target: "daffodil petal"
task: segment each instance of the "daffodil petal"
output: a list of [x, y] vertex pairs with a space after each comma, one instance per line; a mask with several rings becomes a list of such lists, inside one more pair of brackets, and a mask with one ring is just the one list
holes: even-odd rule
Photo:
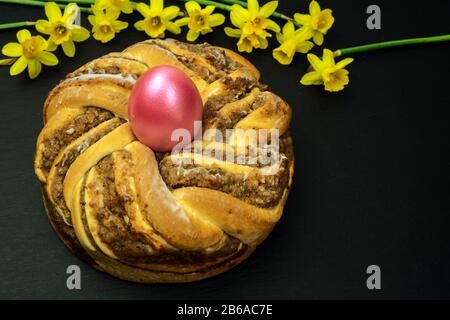
[[222, 14], [217, 13], [209, 16], [209, 20], [208, 20], [211, 27], [215, 27], [221, 25], [225, 22], [225, 16]]
[[281, 30], [280, 26], [274, 21], [270, 19], [266, 19], [267, 27], [267, 29], [271, 30], [275, 32], [280, 32]]
[[314, 31], [313, 33], [312, 29], [306, 27], [302, 27], [299, 29], [295, 30], [294, 35], [293, 35], [297, 41], [305, 41], [311, 39], [311, 36], [312, 38]]
[[34, 59], [29, 59], [27, 65], [28, 63], [28, 72], [29, 76], [31, 79], [35, 79], [40, 73], [42, 68], [41, 64], [38, 60]]
[[53, 66], [58, 64], [58, 60], [56, 56], [53, 53], [45, 51], [41, 51], [37, 56], [37, 58], [42, 64], [50, 66]]
[[251, 16], [252, 15], [257, 15], [259, 11], [259, 4], [257, 0], [248, 0], [247, 3], [248, 10]]
[[137, 21], [134, 25], [135, 27], [138, 31], [142, 31], [144, 30], [143, 27], [144, 20], [139, 20], [141, 21]]
[[129, 1], [122, 3], [119, 7], [121, 11], [125, 13], [126, 14], [132, 13], [133, 9], [133, 6], [131, 2]]
[[117, 20], [119, 18], [120, 14], [121, 11], [113, 7], [112, 7], [108, 9], [107, 8], [105, 16], [107, 20], [112, 21]]
[[14, 58], [7, 58], [5, 59], [0, 59], [0, 66], [6, 66], [11, 65], [17, 60]]
[[196, 10], [200, 11], [201, 10], [201, 6], [196, 2], [194, 1], [190, 1], [186, 3], [185, 6], [186, 9], [189, 14], [195, 11]]
[[118, 32], [127, 28], [128, 26], [128, 22], [120, 21], [116, 20], [118, 21], [114, 21], [112, 24], [113, 29], [117, 32]]
[[319, 72], [314, 71], [312, 72], [307, 73], [301, 78], [300, 83], [304, 85], [318, 85], [323, 83], [321, 76]]
[[306, 53], [312, 49], [314, 45], [312, 42], [308, 41], [300, 41], [302, 42], [297, 42], [296, 49], [296, 51], [302, 53]]
[[108, 0], [96, 0], [96, 2], [95, 4], [91, 6], [91, 11], [94, 15], [98, 15], [103, 14], [105, 9], [109, 7], [108, 3], [105, 1], [110, 1]]
[[323, 62], [325, 67], [332, 67], [335, 65], [334, 56], [332, 51], [328, 49], [324, 49], [323, 52]]
[[76, 52], [75, 46], [73, 41], [68, 41], [63, 43], [62, 44], [62, 48], [65, 55], [69, 57], [73, 57], [75, 54], [75, 50]]
[[45, 5], [45, 11], [46, 15], [50, 22], [53, 22], [58, 20], [61, 19], [62, 16], [61, 11], [58, 5], [54, 2], [46, 2]]
[[13, 76], [14, 76], [22, 72], [27, 66], [27, 59], [23, 56], [22, 56], [16, 60], [16, 61], [11, 67], [9, 71], [10, 75]]
[[149, 17], [152, 13], [152, 12], [149, 6], [141, 2], [140, 2], [136, 5], [136, 9], [140, 14], [145, 17]]
[[262, 16], [267, 18], [267, 17], [271, 16], [278, 6], [278, 1], [270, 1], [262, 6], [259, 12]]
[[307, 58], [313, 68], [317, 71], [323, 69], [324, 64], [323, 63], [315, 54], [309, 54], [308, 53]]
[[30, 31], [26, 29], [21, 29], [23, 30], [18, 31], [16, 35], [18, 40], [20, 44], [24, 42], [25, 40], [30, 38], [31, 36], [31, 35]]
[[224, 31], [227, 36], [235, 38], [239, 38], [242, 34], [242, 31], [239, 29], [234, 29], [229, 27], [225, 27], [227, 28], [224, 28]]
[[213, 29], [211, 28], [205, 28], [203, 29], [199, 32], [203, 35], [204, 35], [213, 31]]
[[47, 49], [48, 45], [47, 41], [41, 36], [39, 34], [38, 36], [34, 36], [34, 37], [37, 41], [36, 42], [37, 47], [34, 49], [37, 51], [42, 51]]
[[240, 15], [244, 17], [244, 19], [248, 19], [250, 17], [249, 12], [249, 11], [238, 4], [233, 4], [231, 8], [233, 13], [233, 11]]
[[181, 31], [180, 27], [175, 24], [174, 22], [169, 22], [169, 21], [165, 23], [166, 25], [167, 30], [172, 33], [177, 34], [181, 33]]
[[187, 39], [189, 41], [194, 41], [199, 37], [200, 33], [197, 31], [190, 29], [187, 34], [186, 40]]
[[215, 9], [215, 6], [209, 5], [207, 6], [202, 10], [202, 14], [209, 15], [213, 13]]
[[150, 0], [150, 5], [151, 15], [155, 15], [154, 16], [158, 15], [163, 11], [163, 7], [164, 5], [163, 0]]
[[336, 68], [341, 69], [345, 67], [354, 61], [354, 59], [352, 58], [346, 58], [342, 60], [337, 63], [336, 64]]
[[95, 26], [96, 24], [96, 17], [93, 15], [89, 15], [88, 18], [88, 20], [92, 26]]
[[178, 16], [179, 10], [180, 9], [176, 6], [170, 6], [166, 8], [165, 8], [161, 14], [162, 19], [171, 20]]
[[37, 31], [44, 34], [48, 34], [50, 33], [49, 29], [51, 28], [51, 23], [46, 20], [41, 20], [43, 19], [36, 21], [35, 27]]
[[314, 43], [315, 43], [320, 46], [321, 45], [323, 44], [324, 39], [323, 34], [319, 32], [315, 32], [313, 36], [313, 39]]
[[50, 39], [46, 41], [48, 42], [47, 43], [48, 45], [46, 49], [48, 51], [52, 51], [57, 50], [55, 49], [59, 46]]
[[182, 18], [175, 21], [175, 23], [179, 26], [184, 26], [188, 24], [190, 20], [190, 18], [188, 17], [184, 17], [186, 18]]
[[286, 37], [290, 37], [294, 34], [295, 30], [294, 24], [290, 21], [288, 21], [283, 27], [282, 31], [283, 33]]
[[304, 40], [308, 40], [312, 38], [313, 38], [315, 31], [309, 26], [303, 26], [297, 31], [300, 35], [301, 33]]
[[74, 23], [80, 11], [80, 9], [76, 3], [70, 3], [65, 7], [64, 12], [62, 19], [66, 21], [67, 25], [72, 26]]
[[268, 40], [266, 38], [262, 38], [260, 39], [259, 40], [259, 46], [257, 46], [257, 48], [265, 50], [263, 49], [266, 49], [268, 46]]
[[72, 30], [72, 39], [73, 41], [78, 42], [84, 41], [89, 38], [90, 34], [88, 30], [82, 27], [80, 27]]
[[314, 0], [310, 2], [309, 9], [311, 15], [318, 15], [320, 13], [321, 9], [319, 3], [316, 1]]
[[2, 51], [3, 55], [11, 57], [18, 57], [22, 55], [22, 47], [19, 43], [11, 42], [3, 46]]
[[277, 34], [276, 32], [276, 37], [277, 41], [281, 44], [285, 41], [285, 38], [283, 34], [279, 32]]
[[237, 5], [233, 5], [233, 8], [230, 14], [230, 19], [233, 25], [239, 28], [242, 28], [246, 22], [248, 18], [247, 11], [241, 7]]
[[311, 16], [309, 15], [297, 13], [295, 13], [294, 16], [294, 20], [298, 23], [302, 25], [309, 25], [311, 20]]

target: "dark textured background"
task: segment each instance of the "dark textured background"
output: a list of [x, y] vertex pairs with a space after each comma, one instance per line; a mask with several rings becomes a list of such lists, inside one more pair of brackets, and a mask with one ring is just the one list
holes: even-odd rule
[[[306, 69], [306, 56], [297, 56], [291, 66], [284, 67], [272, 59], [270, 51], [258, 51], [246, 56], [262, 71], [262, 80], [290, 103], [294, 110], [292, 126], [296, 155], [295, 183], [282, 219], [266, 242], [247, 260], [229, 272], [202, 282], [178, 285], [142, 285], [125, 282], [93, 270], [72, 255], [54, 233], [43, 211], [38, 183], [33, 172], [33, 157], [36, 138], [41, 128], [41, 106], [48, 92], [65, 74], [86, 62], [110, 51], [121, 50], [135, 42], [146, 39], [145, 34], [130, 28], [106, 45], [90, 40], [77, 46], [77, 56], [70, 60], [58, 52], [60, 64], [53, 68], [45, 68], [37, 80], [30, 81], [25, 74], [11, 78], [6, 67], [0, 67], [0, 104], [3, 115], [0, 119], [0, 195], [0, 298], [127, 298], [138, 299], [237, 298], [270, 298], [281, 299], [314, 298], [450, 298], [449, 169], [449, 99], [450, 45], [446, 43], [387, 50], [359, 55], [350, 67], [351, 83], [343, 92], [336, 94], [325, 93], [320, 87], [302, 87], [297, 82]], [[382, 9], [382, 30], [372, 31], [365, 28], [366, 8], [372, 1], [321, 1], [322, 6], [333, 8], [336, 22], [326, 39], [326, 46], [333, 49], [377, 41], [450, 33], [448, 15], [450, 8], [449, 1], [428, 1], [419, 5], [409, 1], [375, 1]], [[43, 18], [43, 9], [0, 4], [0, 23]], [[79, 263], [82, 270], [82, 291], [66, 290], [66, 266]], [[370, 291], [366, 289], [366, 266], [377, 263], [382, 268], [382, 290]], [[200, 39], [234, 49], [236, 40], [227, 38], [220, 30]], [[306, 10], [308, 1], [281, 1], [279, 10], [287, 14]], [[15, 40], [15, 31], [1, 31], [0, 44]], [[137, 14], [125, 19], [136, 21]]]

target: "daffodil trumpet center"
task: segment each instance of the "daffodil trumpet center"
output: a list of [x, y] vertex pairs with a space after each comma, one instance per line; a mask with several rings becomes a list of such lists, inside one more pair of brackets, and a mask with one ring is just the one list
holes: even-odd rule
[[263, 28], [263, 26], [264, 18], [256, 17], [255, 18], [251, 20], [251, 23], [254, 28]]
[[253, 21], [252, 20], [253, 24], [258, 25], [261, 23], [261, 19], [258, 17], [256, 17]]
[[344, 69], [328, 68], [327, 68], [322, 72], [322, 76], [324, 80], [325, 89], [331, 91], [337, 91], [342, 90], [343, 87], [348, 84], [349, 81], [348, 76], [348, 71]]
[[203, 26], [205, 24], [205, 20], [203, 16], [202, 15], [198, 15], [196, 18], [196, 22], [199, 26]]
[[161, 18], [158, 16], [154, 16], [156, 17], [151, 17], [150, 20], [150, 25], [152, 28], [156, 28], [160, 26], [161, 24]]
[[52, 40], [57, 44], [60, 44], [66, 41], [70, 38], [71, 34], [70, 30], [64, 22], [58, 21], [56, 22], [55, 22], [52, 29], [51, 36]]
[[59, 35], [60, 36], [64, 36], [67, 31], [67, 28], [63, 25], [57, 25], [55, 28], [55, 33]]
[[101, 24], [99, 28], [101, 32], [106, 34], [111, 32], [113, 31], [110, 24]]
[[286, 40], [280, 47], [274, 50], [273, 54], [275, 58], [276, 59], [282, 64], [286, 65], [291, 63], [295, 54], [296, 50], [296, 45], [295, 41], [291, 40]]
[[327, 18], [322, 15], [318, 17], [317, 24], [317, 29], [323, 29], [327, 27], [328, 20], [327, 19]]
[[26, 39], [22, 44], [23, 55], [28, 59], [33, 59], [36, 57], [40, 50], [38, 49], [40, 48], [38, 39], [33, 37], [32, 38]]
[[189, 22], [189, 27], [198, 31], [203, 31], [201, 30], [209, 29], [208, 17], [206, 15], [202, 14], [200, 10], [196, 10], [190, 14], [191, 18]]

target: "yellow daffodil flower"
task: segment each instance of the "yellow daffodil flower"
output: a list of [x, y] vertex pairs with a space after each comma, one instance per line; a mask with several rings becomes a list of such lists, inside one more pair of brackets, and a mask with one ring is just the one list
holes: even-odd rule
[[235, 38], [239, 38], [237, 45], [239, 51], [244, 52], [251, 53], [254, 48], [259, 49], [266, 49], [269, 45], [269, 41], [264, 37], [259, 36], [254, 33], [250, 34], [244, 34], [241, 29], [237, 29], [226, 28], [225, 33], [230, 37]]
[[346, 58], [339, 62], [335, 63], [333, 51], [324, 48], [323, 53], [323, 61], [314, 54], [308, 54], [307, 57], [314, 71], [306, 73], [299, 82], [304, 85], [324, 85], [326, 91], [335, 92], [342, 90], [349, 82], [348, 71], [343, 68], [354, 60], [351, 58]]
[[130, 0], [97, 0], [96, 2], [96, 6], [101, 9], [116, 9], [126, 14], [132, 13], [133, 9], [133, 8], [132, 4]]
[[281, 45], [273, 51], [273, 56], [280, 64], [287, 65], [291, 63], [296, 52], [307, 53], [313, 46], [313, 42], [307, 41], [306, 34], [306, 29], [301, 29], [295, 30], [294, 23], [290, 21], [285, 24], [283, 28], [282, 33], [277, 33], [276, 36], [278, 41]]
[[31, 34], [28, 30], [24, 29], [18, 32], [17, 35], [18, 42], [10, 42], [3, 46], [2, 53], [7, 56], [17, 59], [12, 65], [10, 69], [10, 75], [13, 76], [18, 74], [25, 70], [28, 66], [28, 73], [30, 78], [33, 79], [37, 77], [41, 71], [41, 64], [52, 66], [56, 65], [58, 61], [57, 57], [52, 53], [47, 51], [48, 43], [42, 36], [31, 36]]
[[318, 45], [323, 45], [324, 36], [332, 26], [334, 22], [334, 18], [332, 15], [332, 10], [329, 9], [321, 10], [320, 6], [318, 2], [313, 0], [309, 6], [309, 14], [301, 14], [297, 13], [293, 16], [296, 22], [302, 25], [302, 28], [305, 28], [307, 39], [313, 38], [313, 41]]
[[260, 49], [266, 49], [268, 46], [268, 41], [265, 37], [259, 36], [255, 34], [247, 34], [249, 35], [245, 35], [241, 36], [237, 44], [238, 50], [242, 52], [252, 53], [253, 48]]
[[120, 14], [119, 10], [112, 8], [106, 9], [102, 9], [97, 6], [93, 6], [91, 11], [95, 14], [87, 17], [93, 28], [92, 30], [94, 39], [105, 43], [111, 40], [115, 37], [115, 34], [128, 27], [128, 24], [129, 23], [117, 20]]
[[259, 36], [255, 34], [245, 34], [239, 29], [225, 28], [225, 31], [228, 36], [236, 38], [240, 38], [237, 44], [238, 51], [243, 52], [251, 53], [253, 50], [253, 48], [262, 49], [266, 49], [268, 46], [268, 40], [264, 37]]
[[176, 24], [181, 27], [182, 26], [188, 25], [189, 29], [187, 36], [187, 41], [195, 41], [201, 33], [203, 35], [213, 31], [212, 27], [215, 27], [223, 24], [225, 20], [225, 16], [218, 13], [212, 14], [215, 9], [215, 6], [206, 6], [203, 10], [197, 2], [193, 1], [188, 1], [185, 5], [189, 17], [185, 17], [180, 19], [176, 21]]
[[48, 50], [52, 51], [56, 49], [58, 45], [61, 45], [66, 56], [73, 57], [76, 51], [74, 43], [83, 41], [89, 38], [89, 31], [81, 26], [74, 24], [76, 18], [79, 13], [79, 8], [76, 4], [72, 3], [66, 6], [63, 15], [57, 4], [53, 2], [47, 2], [45, 5], [45, 12], [48, 20], [38, 20], [36, 23], [36, 28], [38, 32], [49, 35], [48, 46]]
[[171, 6], [164, 8], [164, 0], [150, 0], [150, 6], [143, 3], [138, 3], [136, 8], [142, 15], [145, 19], [135, 22], [135, 28], [140, 31], [145, 31], [149, 36], [153, 38], [157, 38], [164, 37], [166, 30], [175, 34], [179, 34], [181, 31], [180, 27], [172, 21], [177, 16], [179, 12], [179, 8], [176, 6]]
[[279, 25], [269, 18], [276, 9], [278, 5], [278, 1], [271, 1], [260, 7], [257, 0], [248, 0], [247, 4], [248, 10], [235, 3], [231, 8], [230, 18], [233, 25], [239, 29], [228, 28], [230, 27], [225, 28], [225, 33], [231, 37], [239, 38], [238, 45], [238, 50], [240, 51], [251, 52], [253, 48], [265, 49], [268, 45], [267, 37], [271, 37], [271, 34], [265, 30], [270, 30], [276, 32], [280, 32], [280, 28]]

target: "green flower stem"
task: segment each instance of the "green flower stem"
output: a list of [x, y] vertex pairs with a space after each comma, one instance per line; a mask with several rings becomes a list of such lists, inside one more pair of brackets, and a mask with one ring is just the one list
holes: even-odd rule
[[[196, 0], [194, 1], [202, 5], [211, 5], [223, 10], [230, 11], [231, 11], [231, 6], [219, 2], [207, 0]], [[177, 1], [188, 2], [192, 0], [190, 0], [179, 0]]]
[[[19, 5], [41, 6], [40, 7], [46, 6], [44, 1], [30, 0], [0, 0], [0, 3], [21, 4]], [[80, 11], [85, 13], [89, 13], [91, 9], [80, 7]], [[59, 3], [59, 7], [63, 9], [64, 9], [66, 5], [60, 4]]]
[[[294, 20], [294, 19], [279, 12], [276, 11], [271, 15], [275, 18], [281, 19], [289, 21], [292, 21], [297, 27], [301, 27], [301, 25]], [[238, 0], [217, 0], [226, 3], [233, 4], [237, 4], [245, 8], [247, 8], [247, 2]]]
[[95, 0], [39, 0], [37, 1], [45, 2], [49, 2], [66, 3], [74, 3], [82, 5], [90, 5], [95, 3]]
[[35, 25], [35, 22], [29, 21], [25, 21], [21, 22], [16, 22], [12, 23], [0, 24], [0, 30], [2, 30], [16, 28], [22, 27], [31, 26]]
[[352, 55], [358, 53], [376, 50], [391, 47], [410, 45], [426, 43], [432, 43], [439, 42], [450, 41], [450, 34], [445, 35], [417, 38], [398, 40], [383, 42], [376, 43], [346, 48], [335, 51], [335, 57], [342, 56], [347, 56]]
[[[51, 1], [59, 3], [76, 3], [82, 5], [94, 5], [96, 0], [37, 0], [40, 1], [51, 2]], [[130, 1], [133, 7], [134, 10], [139, 2], [134, 1]], [[179, 16], [183, 16], [185, 15], [181, 12], [177, 15]], [[147, 2], [143, 2], [147, 4], [148, 0]]]
[[[94, 5], [96, 1], [97, 0], [37, 0], [40, 1], [49, 2], [66, 3], [76, 3], [82, 5]], [[130, 1], [134, 10], [136, 7], [136, 5], [140, 2]]]

